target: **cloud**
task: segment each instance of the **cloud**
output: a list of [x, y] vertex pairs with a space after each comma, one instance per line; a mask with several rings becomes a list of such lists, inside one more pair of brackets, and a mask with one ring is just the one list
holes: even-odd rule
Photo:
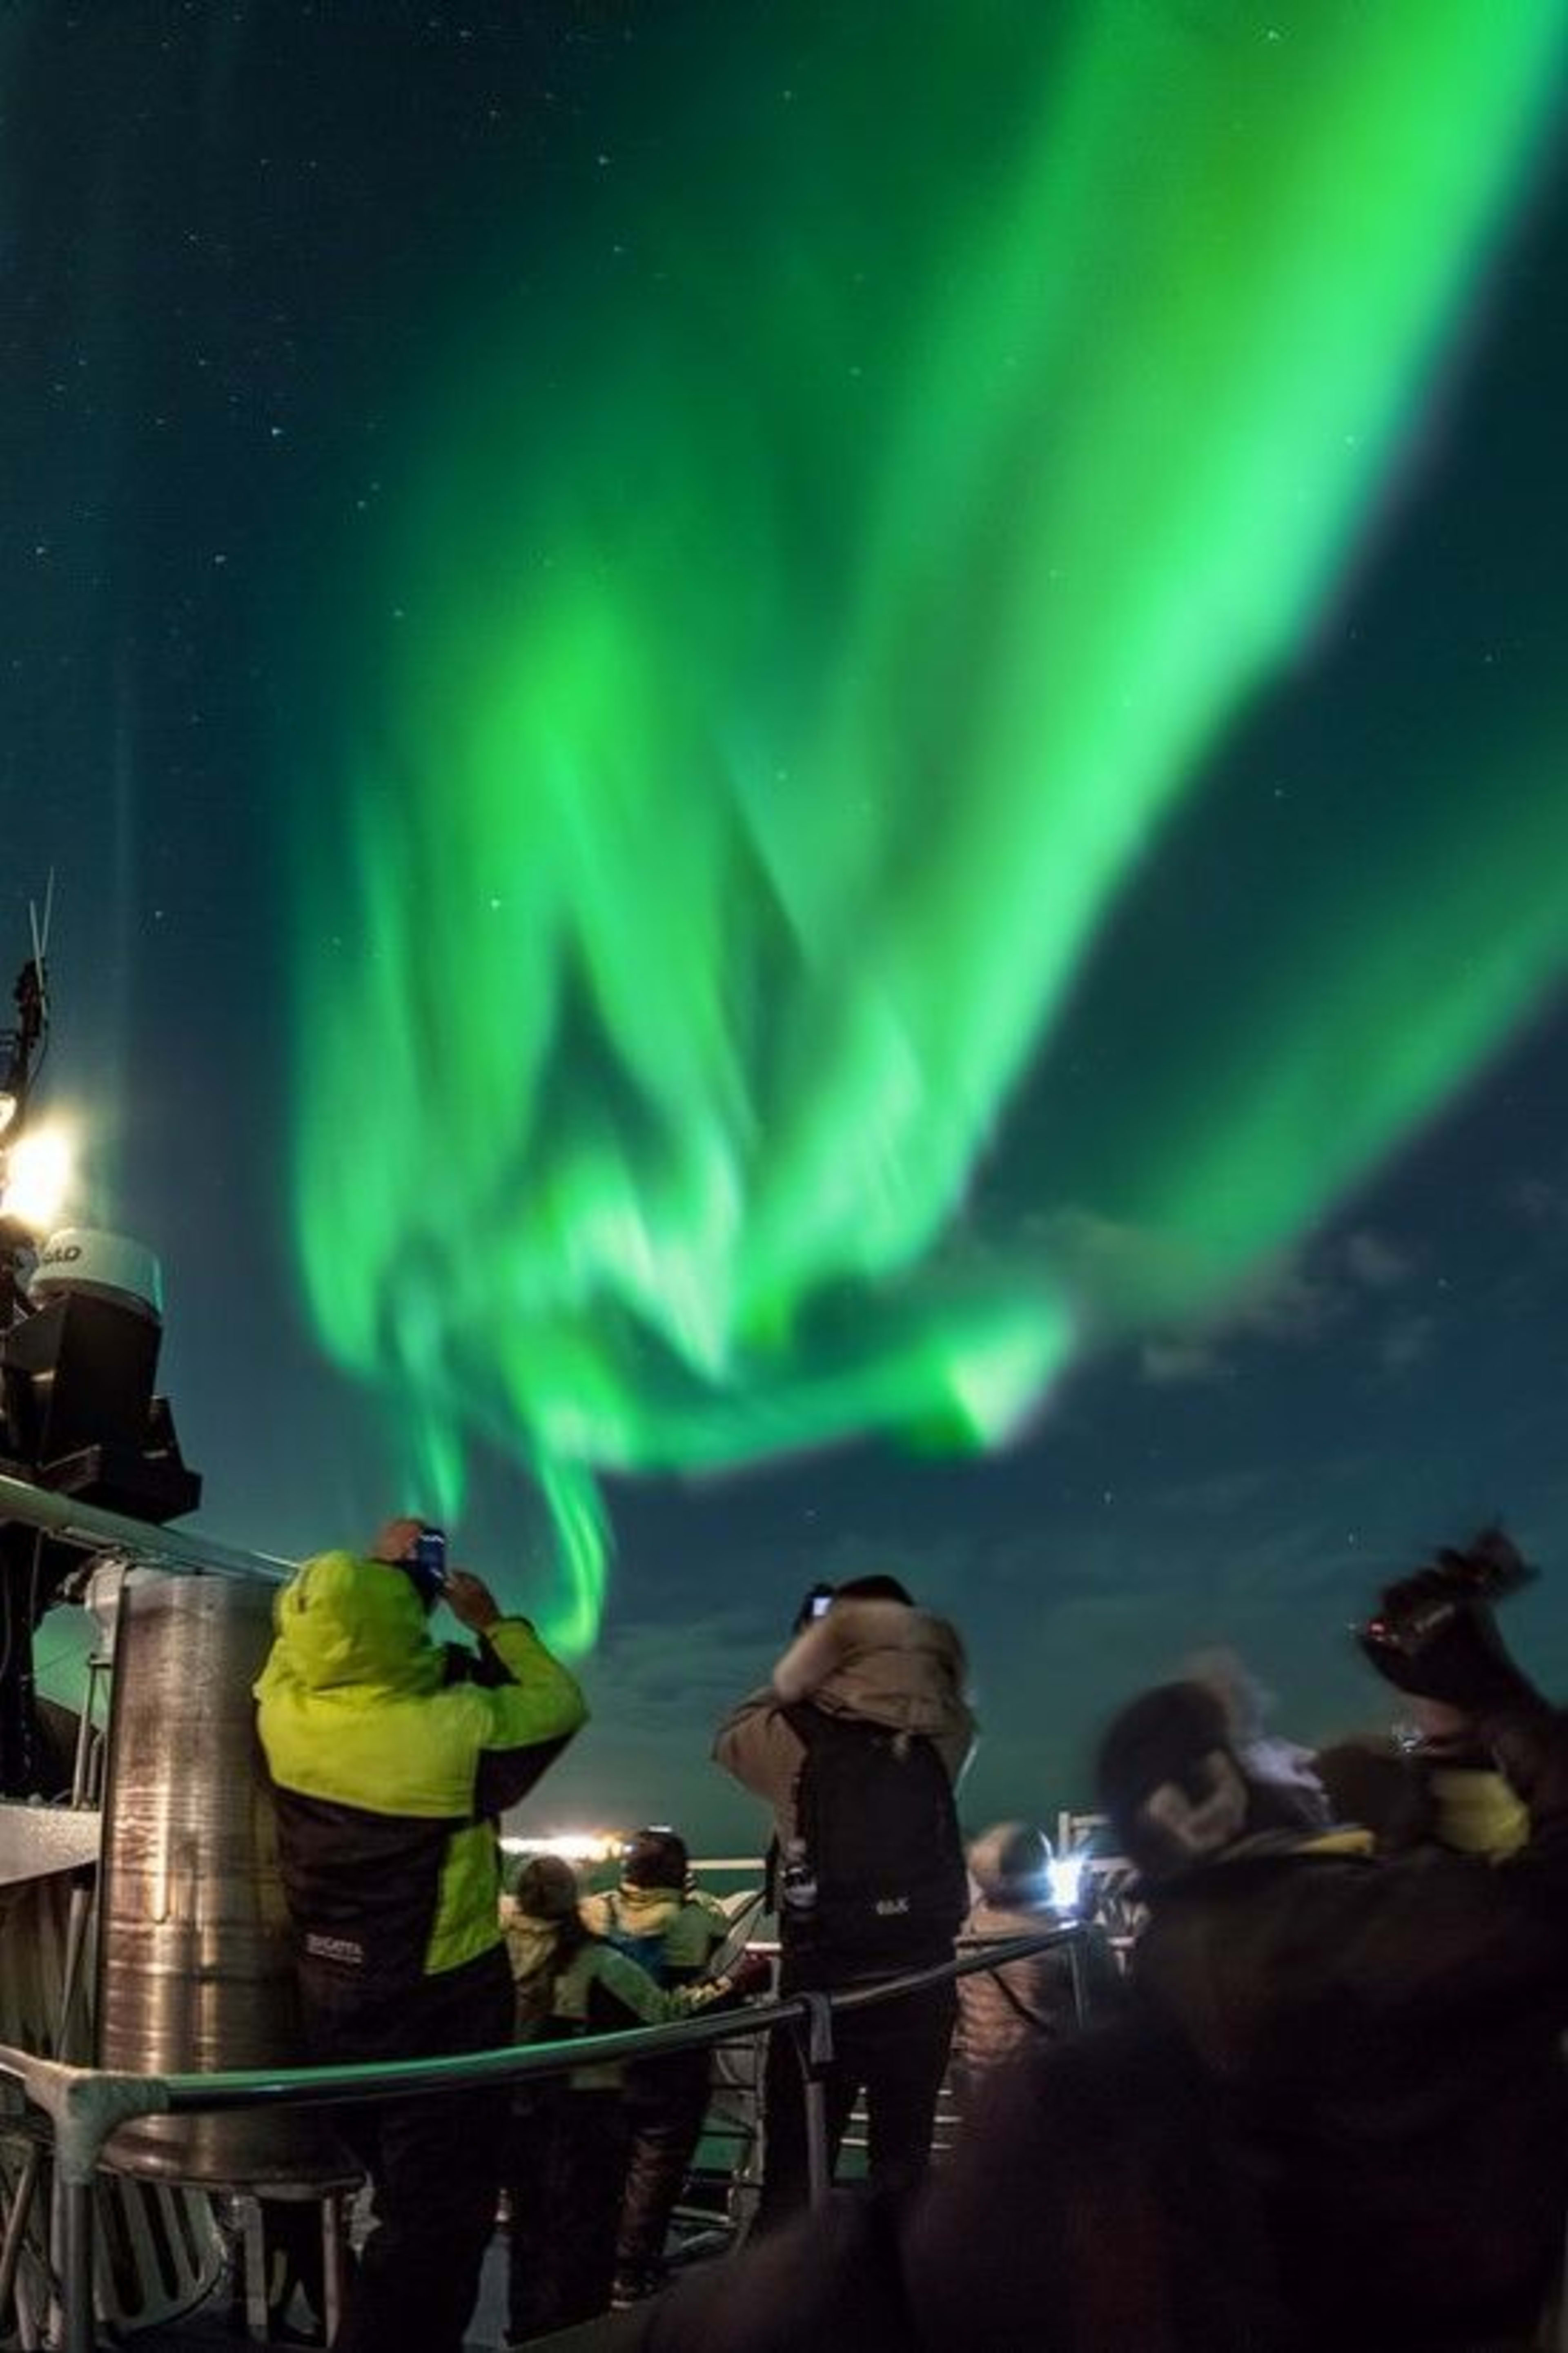
[[1139, 1368], [1143, 1378], [1151, 1386], [1169, 1387], [1211, 1383], [1234, 1377], [1234, 1367], [1224, 1358], [1215, 1338], [1186, 1338], [1169, 1336], [1147, 1340], [1139, 1350]]
[[1420, 1313], [1411, 1313], [1395, 1317], [1384, 1328], [1378, 1340], [1378, 1356], [1381, 1367], [1388, 1374], [1398, 1377], [1428, 1358], [1436, 1345], [1438, 1327], [1436, 1316]]
[[[1056, 1807], [1089, 1801], [1095, 1742], [1112, 1708], [1139, 1688], [1180, 1673], [1192, 1651], [1219, 1643], [1234, 1649], [1279, 1699], [1277, 1727], [1308, 1741], [1379, 1719], [1383, 1702], [1346, 1631], [1432, 1535], [1473, 1525], [1465, 1470], [1435, 1465], [1390, 1487], [1390, 1464], [1372, 1442], [1290, 1465], [1244, 1455], [1222, 1466], [1128, 1480], [1111, 1501], [1098, 1476], [1064, 1475], [1043, 1482], [1031, 1525], [973, 1517], [954, 1504], [912, 1520], [906, 1490], [809, 1553], [758, 1536], [736, 1550], [721, 1577], [614, 1607], [602, 1643], [582, 1671], [593, 1717], [523, 1810], [517, 1827], [543, 1831], [671, 1820], [710, 1853], [759, 1854], [768, 1834], [765, 1809], [709, 1761], [712, 1734], [726, 1710], [766, 1680], [785, 1640], [800, 1582], [880, 1563], [896, 1567], [918, 1594], [956, 1619], [969, 1649], [982, 1740], [959, 1804], [967, 1830], [1026, 1811], [1049, 1823]], [[1544, 1514], [1520, 1525], [1534, 1542]]]
[[1383, 1237], [1372, 1229], [1359, 1229], [1347, 1236], [1341, 1248], [1345, 1271], [1353, 1282], [1372, 1292], [1385, 1292], [1398, 1287], [1409, 1280], [1414, 1270], [1411, 1258]]
[[1535, 1176], [1518, 1178], [1504, 1188], [1504, 1206], [1521, 1221], [1543, 1232], [1558, 1232], [1568, 1227], [1568, 1187]]
[[1275, 1272], [1250, 1298], [1245, 1298], [1231, 1318], [1230, 1328], [1237, 1334], [1290, 1346], [1311, 1345], [1346, 1319], [1353, 1308], [1353, 1293], [1331, 1263], [1309, 1272], [1305, 1261]]
[[1154, 1493], [1150, 1502], [1162, 1517], [1180, 1519], [1194, 1524], [1217, 1518], [1228, 1521], [1257, 1504], [1269, 1504], [1276, 1484], [1270, 1472], [1260, 1468], [1242, 1468], [1167, 1483]]
[[[1139, 1371], [1144, 1381], [1159, 1388], [1213, 1383], [1237, 1376], [1241, 1354], [1251, 1345], [1305, 1349], [1353, 1324], [1371, 1303], [1385, 1299], [1414, 1278], [1414, 1257], [1381, 1232], [1364, 1228], [1318, 1242], [1289, 1261], [1277, 1261], [1230, 1299], [1220, 1313], [1199, 1323], [1151, 1334], [1139, 1345]], [[1391, 1358], [1383, 1343], [1375, 1344], [1384, 1366], [1413, 1362], [1435, 1335], [1435, 1327], [1422, 1335], [1418, 1348], [1414, 1327], [1421, 1318], [1402, 1318]]]
[[1239, 1354], [1251, 1343], [1298, 1348], [1311, 1345], [1341, 1324], [1351, 1311], [1354, 1295], [1341, 1281], [1310, 1272], [1299, 1262], [1275, 1268], [1240, 1295], [1234, 1295], [1221, 1314], [1201, 1324], [1153, 1334], [1140, 1345], [1139, 1366], [1143, 1378], [1152, 1386], [1209, 1384], [1237, 1377]]
[[669, 1623], [650, 1620], [618, 1627], [595, 1654], [590, 1672], [596, 1713], [623, 1736], [667, 1740], [673, 1733], [705, 1740], [725, 1713], [749, 1691], [764, 1683], [783, 1644], [788, 1629], [762, 1624], [754, 1613], [748, 1611]]

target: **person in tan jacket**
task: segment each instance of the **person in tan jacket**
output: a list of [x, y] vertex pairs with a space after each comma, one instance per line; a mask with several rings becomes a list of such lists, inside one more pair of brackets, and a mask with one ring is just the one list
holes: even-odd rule
[[[772, 1862], [784, 1994], [860, 1983], [949, 1959], [967, 1904], [967, 1882], [953, 1793], [974, 1744], [963, 1643], [948, 1621], [916, 1607], [898, 1580], [878, 1574], [814, 1594], [768, 1685], [740, 1703], [718, 1728], [715, 1759], [771, 1808], [775, 1837]], [[923, 2173], [957, 2006], [951, 1983], [840, 2017], [826, 2088], [831, 2164], [835, 2158], [856, 2096], [863, 2090], [869, 2119], [869, 2173], [879, 2188], [911, 2185]], [[769, 2229], [806, 2201], [809, 2172], [801, 2072], [792, 2038], [779, 2034], [769, 2049], [766, 2076], [764, 2185], [757, 2228]]]

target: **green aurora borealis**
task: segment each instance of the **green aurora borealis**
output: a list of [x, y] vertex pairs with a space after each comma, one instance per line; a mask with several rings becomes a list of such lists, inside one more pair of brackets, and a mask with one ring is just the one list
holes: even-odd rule
[[1108, 1333], [1212, 1312], [1442, 1102], [1542, 998], [1568, 947], [1562, 730], [1522, 708], [1502, 735], [1449, 709], [1420, 749], [1438, 785], [1392, 877], [1348, 861], [1331, 905], [1282, 915], [1272, 954], [1107, 1121], [1031, 1173], [1053, 1215], [1004, 1242], [968, 1247], [965, 1199], [1127, 886], [1235, 728], [1308, 653], [1420, 431], [1557, 112], [1565, 19], [1547, 0], [1255, 8], [1118, 0], [1052, 11], [923, 4], [904, 11], [896, 59], [874, 5], [840, 9], [795, 87], [726, 85], [747, 44], [736, 30], [697, 90], [666, 59], [644, 102], [674, 111], [662, 140], [608, 153], [602, 203], [555, 227], [547, 268], [507, 270], [508, 224], [492, 222], [396, 402], [378, 542], [322, 548], [314, 623], [337, 655], [335, 723], [291, 754], [300, 881], [295, 1227], [316, 1332], [338, 1362], [395, 1400], [409, 1495], [455, 1514], [471, 1451], [493, 1448], [540, 1482], [560, 1544], [542, 1625], [574, 1651], [595, 1639], [609, 1545], [597, 1474], [727, 1469], [874, 1430], [925, 1445], [1000, 1443], [1075, 1358]]

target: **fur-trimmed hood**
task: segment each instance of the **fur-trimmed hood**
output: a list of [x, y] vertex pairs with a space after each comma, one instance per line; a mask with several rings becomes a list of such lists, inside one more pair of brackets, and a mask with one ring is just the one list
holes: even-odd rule
[[852, 1598], [840, 1600], [802, 1631], [777, 1663], [772, 1677], [773, 1693], [786, 1704], [809, 1702], [829, 1713], [853, 1716], [937, 1740], [951, 1741], [972, 1727], [967, 1694], [967, 1662], [960, 1636], [949, 1621], [928, 1611], [894, 1600]]

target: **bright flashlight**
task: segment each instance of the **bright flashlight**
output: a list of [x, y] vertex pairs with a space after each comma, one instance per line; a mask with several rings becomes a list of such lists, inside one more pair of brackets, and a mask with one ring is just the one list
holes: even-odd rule
[[24, 1134], [5, 1156], [4, 1186], [0, 1192], [0, 1213], [36, 1232], [49, 1231], [59, 1222], [74, 1173], [74, 1156], [69, 1140], [62, 1130], [54, 1126]]
[[1087, 1860], [1082, 1853], [1071, 1853], [1054, 1859], [1047, 1868], [1053, 1907], [1060, 1913], [1076, 1915], [1081, 1903]]

